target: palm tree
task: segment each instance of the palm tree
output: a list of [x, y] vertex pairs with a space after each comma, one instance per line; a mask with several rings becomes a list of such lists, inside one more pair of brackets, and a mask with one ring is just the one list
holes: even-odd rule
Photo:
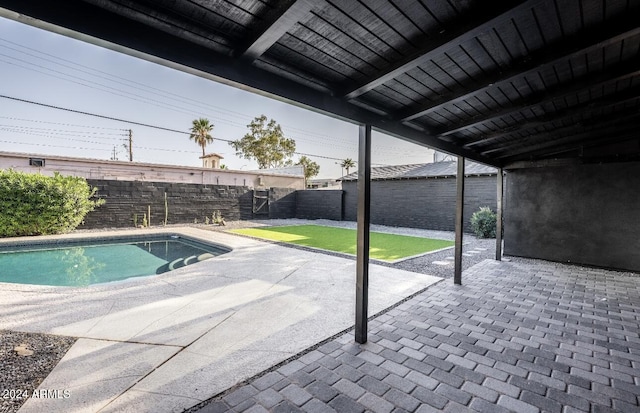
[[343, 160], [340, 165], [341, 167], [346, 169], [346, 174], [348, 175], [349, 173], [349, 169], [355, 167], [356, 165], [356, 164], [351, 158], [347, 158]]
[[210, 134], [213, 129], [214, 125], [210, 123], [209, 119], [201, 118], [193, 120], [191, 131], [189, 138], [195, 141], [198, 145], [202, 147], [202, 156], [205, 157], [205, 149], [206, 145], [212, 143], [214, 139]]

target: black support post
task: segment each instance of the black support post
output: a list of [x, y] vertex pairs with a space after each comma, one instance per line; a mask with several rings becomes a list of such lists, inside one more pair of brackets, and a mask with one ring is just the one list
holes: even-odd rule
[[460, 156], [457, 158], [457, 166], [456, 185], [457, 189], [456, 204], [455, 231], [455, 239], [454, 282], [456, 284], [461, 285], [462, 281], [461, 275], [462, 273], [463, 225], [464, 199], [465, 166], [465, 158]]
[[369, 265], [370, 217], [370, 189], [371, 167], [371, 125], [361, 125], [359, 129], [359, 149], [357, 190], [358, 194], [357, 213], [357, 247], [356, 310], [355, 333], [355, 341], [362, 344], [367, 342], [368, 304]]
[[502, 257], [502, 235], [503, 195], [503, 180], [504, 182], [503, 172], [502, 168], [499, 167], [497, 177], [497, 209], [496, 232], [496, 260], [501, 261]]

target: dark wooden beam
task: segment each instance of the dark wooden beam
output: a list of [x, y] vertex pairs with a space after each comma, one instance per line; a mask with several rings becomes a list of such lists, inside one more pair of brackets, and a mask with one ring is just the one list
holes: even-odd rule
[[503, 170], [508, 171], [521, 169], [542, 168], [550, 168], [570, 166], [578, 166], [583, 163], [578, 159], [574, 158], [571, 159], [563, 158], [561, 159], [548, 159], [525, 161], [519, 161], [507, 164], [503, 168]]
[[627, 159], [640, 160], [640, 136], [636, 133], [630, 133], [626, 136], [620, 135], [612, 139], [604, 139], [587, 142], [581, 146], [581, 152], [579, 156], [586, 162], [597, 162], [610, 159], [615, 160], [623, 160]]
[[617, 127], [628, 124], [629, 122], [633, 123], [638, 113], [637, 106], [631, 106], [631, 107], [620, 110], [613, 114], [609, 113], [588, 119], [586, 119], [582, 122], [575, 123], [548, 131], [543, 131], [520, 138], [501, 144], [494, 148], [484, 151], [494, 156], [499, 152], [508, 153], [511, 151], [520, 151], [529, 146], [533, 146], [542, 143], [546, 144], [558, 139], [572, 139], [572, 137], [583, 136], [590, 133], [611, 132]]
[[[222, 49], [226, 51], [230, 50], [228, 38], [228, 33], [224, 33], [220, 28], [201, 19], [197, 19], [191, 16], [203, 14], [203, 6], [192, 3], [186, 3], [185, 7], [193, 14], [184, 13], [180, 14], [173, 12], [169, 9], [156, 7], [139, 2], [127, 0], [114, 1], [108, 0], [87, 0], [85, 1], [99, 8], [136, 21], [141, 24], [150, 26], [166, 33], [178, 33], [182, 37], [202, 46], [218, 51]], [[0, 2], [1, 8], [5, 2]]]
[[362, 344], [367, 342], [368, 314], [369, 259], [370, 223], [370, 194], [371, 172], [371, 125], [361, 125], [359, 131], [359, 150], [357, 191], [358, 195], [357, 212], [357, 235], [356, 280], [356, 309], [355, 332], [355, 341]]
[[[559, 144], [528, 152], [525, 154], [515, 155], [504, 159], [506, 164], [511, 164], [519, 161], [537, 159], [537, 160], [560, 157], [569, 153], [573, 153], [572, 157], [581, 158], [588, 148], [592, 155], [594, 151], [599, 152], [604, 156], [607, 155], [604, 149], [609, 146], [622, 142], [631, 141], [638, 141], [637, 126], [629, 128], [620, 128], [613, 137], [607, 134], [591, 135], [580, 140], [567, 143], [563, 145]], [[640, 152], [635, 154], [625, 153], [625, 155], [634, 155], [640, 158]]]
[[[497, 133], [482, 136], [462, 146], [465, 147], [474, 147], [478, 145], [486, 145], [504, 138], [513, 134], [535, 128], [543, 127], [552, 123], [567, 121], [571, 121], [577, 117], [587, 119], [601, 111], [617, 106], [636, 101], [640, 96], [640, 87], [635, 87], [621, 92], [608, 95], [591, 101], [587, 101], [547, 115], [535, 120], [526, 121]], [[483, 152], [486, 154], [492, 153], [492, 150]]]
[[401, 74], [425, 63], [458, 45], [472, 39], [513, 18], [521, 13], [528, 11], [545, 2], [540, 0], [523, 1], [514, 7], [508, 8], [514, 2], [493, 2], [484, 4], [464, 20], [459, 21], [455, 26], [426, 40], [419, 50], [396, 62], [372, 77], [364, 81], [344, 94], [347, 99], [353, 99], [396, 77]]
[[[581, 163], [594, 162], [600, 163], [613, 161], [618, 162], [628, 160], [632, 160], [636, 161], [640, 160], [640, 140], [635, 130], [630, 130], [625, 133], [621, 133], [614, 138], [607, 136], [591, 139], [584, 141], [579, 144], [570, 144], [542, 150], [534, 156], [528, 156], [526, 159], [538, 159], [538, 161], [554, 159], [580, 159]], [[510, 167], [524, 161], [525, 156], [514, 156], [509, 164]]]
[[252, 61], [258, 58], [284, 35], [288, 31], [296, 24], [309, 18], [309, 14], [314, 5], [312, 1], [308, 0], [280, 0], [275, 3], [276, 7], [256, 29], [253, 35], [236, 51], [236, 55], [240, 56], [244, 59]]
[[[604, 138], [613, 140], [618, 135], [629, 133], [636, 133], [640, 124], [640, 114], [636, 113], [626, 117], [623, 120], [615, 116], [611, 116], [611, 120], [604, 122], [598, 122], [597, 126], [591, 127], [582, 125], [582, 132], [575, 133], [575, 126], [572, 133], [557, 131], [552, 134], [540, 134], [546, 141], [535, 143], [530, 143], [524, 142], [518, 145], [514, 149], [495, 156], [502, 160], [505, 164], [521, 160], [526, 160], [532, 157], [548, 154], [556, 150], [560, 147], [578, 147], [594, 139]], [[563, 129], [572, 130], [569, 128], [561, 128]]]
[[622, 19], [616, 20], [597, 30], [591, 30], [586, 33], [581, 32], [556, 44], [540, 50], [522, 58], [507, 68], [500, 68], [493, 73], [472, 84], [445, 95], [436, 100], [401, 110], [394, 114], [392, 118], [404, 121], [410, 121], [438, 110], [447, 105], [461, 102], [477, 95], [498, 87], [505, 86], [523, 77], [537, 72], [546, 70], [561, 60], [567, 60], [593, 52], [640, 34], [640, 30], [637, 26], [637, 19], [633, 13], [629, 13]]
[[464, 224], [463, 220], [464, 210], [464, 195], [465, 173], [465, 161], [464, 157], [457, 157], [457, 164], [456, 187], [456, 203], [455, 226], [455, 240], [454, 263], [454, 284], [461, 285], [462, 283], [462, 264], [463, 242], [463, 236]]
[[[534, 108], [540, 105], [568, 97], [585, 90], [595, 89], [610, 83], [630, 79], [640, 75], [640, 59], [634, 59], [633, 61], [617, 66], [616, 68], [582, 78], [578, 81], [561, 84], [556, 87], [537, 92], [520, 102], [491, 112], [473, 117], [463, 122], [458, 123], [454, 126], [442, 131], [437, 135], [440, 137], [445, 137], [479, 125]], [[471, 146], [475, 141], [466, 143], [467, 146]], [[480, 142], [483, 138], [478, 139]]]

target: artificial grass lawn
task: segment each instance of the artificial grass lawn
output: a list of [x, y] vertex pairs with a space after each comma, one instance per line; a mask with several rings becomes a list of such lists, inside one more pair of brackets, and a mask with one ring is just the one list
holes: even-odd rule
[[[355, 255], [356, 251], [356, 239], [357, 235], [356, 230], [315, 225], [296, 225], [294, 226], [281, 226], [230, 230], [230, 232], [265, 239]], [[391, 234], [370, 232], [370, 258], [386, 261], [392, 261], [452, 246], [455, 244], [450, 241]]]

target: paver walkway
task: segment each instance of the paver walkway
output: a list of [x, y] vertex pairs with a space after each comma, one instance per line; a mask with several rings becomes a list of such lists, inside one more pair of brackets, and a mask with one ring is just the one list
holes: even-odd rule
[[486, 260], [465, 272], [462, 286], [455, 286], [450, 281], [442, 282], [370, 322], [369, 342], [364, 345], [355, 344], [352, 332], [340, 336], [288, 363], [194, 409], [200, 413], [228, 411], [265, 412], [401, 412], [405, 411], [558, 412], [640, 412], [640, 276], [543, 262], [499, 262]]

